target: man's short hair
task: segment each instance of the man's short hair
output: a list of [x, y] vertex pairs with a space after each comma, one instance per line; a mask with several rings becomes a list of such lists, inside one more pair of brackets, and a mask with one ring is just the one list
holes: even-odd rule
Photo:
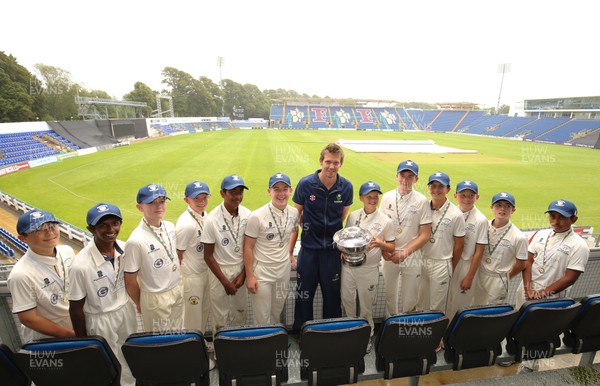
[[331, 154], [340, 154], [341, 158], [340, 160], [343, 164], [344, 156], [344, 152], [342, 148], [338, 145], [335, 143], [329, 143], [328, 145], [323, 148], [320, 154], [320, 162], [324, 160], [325, 154], [325, 152], [329, 152]]

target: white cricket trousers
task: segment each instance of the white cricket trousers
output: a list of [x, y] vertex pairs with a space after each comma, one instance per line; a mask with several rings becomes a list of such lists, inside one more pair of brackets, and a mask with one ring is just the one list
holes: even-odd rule
[[[247, 310], [248, 304], [248, 293], [245, 284], [238, 288], [236, 294], [232, 295], [228, 295], [221, 283], [211, 271], [209, 275], [210, 295], [211, 309], [213, 325], [213, 334], [228, 326], [240, 326], [246, 323]], [[243, 262], [235, 265], [220, 265], [221, 272], [231, 281], [241, 273], [244, 268]]]
[[258, 282], [258, 289], [255, 294], [249, 293], [252, 306], [253, 318], [254, 324], [271, 324], [280, 322], [281, 316], [288, 294], [290, 286], [290, 277], [291, 265], [289, 261], [281, 263], [275, 263], [269, 264], [261, 262], [256, 262], [254, 266], [254, 274]]
[[452, 264], [450, 259], [444, 260], [428, 259], [426, 258], [422, 260], [421, 279], [419, 289], [419, 298], [417, 308], [420, 310], [436, 310], [444, 312], [446, 309], [446, 303], [452, 272]]
[[353, 317], [357, 317], [357, 309], [356, 298], [358, 293], [360, 309], [359, 316], [366, 319], [369, 323], [371, 327], [371, 335], [373, 335], [374, 326], [373, 317], [373, 306], [377, 297], [377, 287], [379, 276], [379, 266], [363, 266], [353, 267], [346, 264], [342, 264], [341, 285], [341, 291], [342, 305], [346, 316]]
[[480, 267], [477, 274], [477, 278], [475, 288], [473, 305], [482, 305], [506, 303], [508, 300], [509, 280], [508, 273], [497, 273], [488, 271]]
[[144, 328], [145, 331], [167, 332], [171, 330], [179, 330], [182, 328], [183, 316], [183, 286], [181, 280], [176, 286], [169, 290], [162, 292], [156, 293], [141, 291], [140, 301], [140, 305]]
[[[418, 299], [418, 293], [421, 271], [420, 263], [421, 259], [419, 256], [411, 255], [403, 262], [398, 264], [388, 261], [383, 261], [382, 271], [386, 296], [386, 314], [389, 316], [398, 314], [400, 312], [408, 312], [416, 310]], [[400, 291], [402, 305], [400, 309], [399, 305], [399, 293]]]
[[208, 323], [208, 319], [211, 307], [210, 300], [209, 271], [207, 268], [204, 272], [195, 275], [183, 276], [183, 302], [184, 306], [183, 317], [184, 315], [183, 324], [184, 328], [189, 329], [195, 329], [200, 330], [204, 335]]
[[124, 343], [129, 336], [137, 331], [137, 320], [135, 306], [131, 300], [118, 309], [113, 311], [100, 314], [85, 314], [86, 324], [86, 331], [88, 335], [99, 335], [105, 338], [121, 365], [121, 385], [126, 386], [133, 386], [136, 382], [123, 355], [121, 348]]
[[475, 273], [470, 289], [466, 291], [461, 291], [461, 282], [467, 274], [470, 268], [471, 260], [466, 260], [460, 259], [452, 274], [448, 295], [446, 314], [451, 320], [459, 310], [471, 306], [473, 302], [474, 293], [477, 276]]

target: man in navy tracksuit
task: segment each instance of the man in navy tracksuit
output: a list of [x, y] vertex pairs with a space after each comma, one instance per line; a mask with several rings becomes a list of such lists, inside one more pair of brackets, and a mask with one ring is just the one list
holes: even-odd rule
[[320, 156], [321, 169], [301, 179], [294, 193], [293, 199], [301, 220], [301, 248], [298, 256], [297, 271], [297, 286], [295, 309], [294, 331], [299, 331], [303, 323], [313, 319], [313, 301], [317, 286], [320, 283], [323, 299], [323, 318], [341, 317], [340, 283], [341, 265], [340, 252], [333, 246], [333, 234], [343, 228], [343, 223], [353, 202], [353, 187], [350, 181], [340, 176], [337, 172], [342, 165], [344, 156], [342, 148], [332, 142], [322, 150]]

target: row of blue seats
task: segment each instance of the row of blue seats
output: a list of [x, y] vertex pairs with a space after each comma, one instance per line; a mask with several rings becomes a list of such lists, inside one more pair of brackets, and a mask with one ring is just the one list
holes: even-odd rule
[[10, 141], [4, 141], [0, 142], [0, 148], [6, 149], [7, 148], [11, 148], [17, 146], [29, 146], [44, 145], [39, 142], [39, 141], [32, 139], [26, 139], [28, 140]]
[[11, 258], [15, 256], [15, 252], [14, 251], [11, 247], [4, 243], [5, 242], [0, 241], [0, 253], [6, 256], [7, 257]]
[[0, 227], [0, 236], [2, 237], [12, 244], [18, 249], [22, 252], [24, 253], [28, 250], [28, 245], [22, 241], [17, 237], [3, 227]]
[[36, 151], [42, 148], [47, 148], [47, 146], [39, 142], [34, 143], [36, 144], [25, 145], [15, 146], [1, 147], [2, 152], [6, 154], [9, 153], [19, 151], [27, 150], [32, 151]]
[[39, 141], [32, 138], [33, 135], [40, 137], [47, 135], [52, 137], [56, 139], [66, 145], [70, 147], [75, 149], [79, 149], [79, 147], [70, 141], [64, 138], [55, 132], [51, 131], [43, 131], [39, 132], [19, 133], [8, 134], [4, 134], [0, 135], [0, 148], [8, 148], [17, 146], [30, 145], [41, 144]]
[[[506, 352], [517, 361], [551, 358], [560, 346], [560, 337], [573, 354], [600, 350], [600, 295], [592, 295], [577, 303], [572, 299], [562, 299], [529, 301], [518, 310], [507, 304], [472, 307], [460, 310], [451, 321], [441, 312], [427, 311], [398, 314], [385, 320], [376, 335], [374, 354], [377, 374], [386, 379], [408, 377], [412, 380], [428, 373], [437, 360], [436, 347], [442, 340], [445, 347], [444, 360], [456, 370], [494, 365], [502, 350], [501, 343], [506, 340]], [[303, 380], [309, 385], [334, 385], [358, 382], [360, 374], [365, 371], [365, 357], [371, 331], [367, 320], [359, 318], [337, 318], [305, 322], [300, 332], [297, 351], [291, 344], [286, 329], [281, 325], [271, 325], [225, 328], [214, 335], [214, 348], [218, 361], [218, 385], [266, 385], [297, 384]], [[0, 359], [11, 364], [3, 366], [3, 379], [31, 379], [37, 386], [70, 384], [103, 385], [119, 385], [120, 364], [104, 339], [100, 335], [76, 338], [51, 338], [27, 343], [16, 353], [3, 346], [4, 355]], [[128, 337], [121, 349], [137, 385], [176, 384], [210, 385], [209, 358], [204, 338], [198, 330], [179, 330], [175, 331], [137, 333]], [[288, 369], [299, 370], [300, 379], [290, 379]], [[51, 358], [55, 366], [48, 363]]]
[[5, 158], [0, 160], [0, 164], [4, 164], [5, 165], [18, 163], [40, 158], [47, 157], [52, 155], [59, 154], [59, 152], [53, 149], [48, 151], [32, 153], [26, 152], [24, 154], [17, 156], [13, 156]]
[[43, 156], [51, 155], [59, 153], [57, 150], [44, 146], [35, 150], [30, 149], [12, 152], [4, 152], [5, 158], [15, 158], [23, 156], [28, 156], [31, 158], [39, 158]]

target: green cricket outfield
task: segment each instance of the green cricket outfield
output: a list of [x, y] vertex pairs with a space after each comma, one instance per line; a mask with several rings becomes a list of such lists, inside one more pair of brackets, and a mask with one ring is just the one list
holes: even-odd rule
[[0, 177], [0, 189], [33, 206], [53, 212], [58, 218], [84, 229], [87, 209], [99, 202], [110, 202], [120, 207], [124, 216], [124, 222], [119, 239], [125, 240], [142, 217], [135, 205], [136, 192], [143, 184], [156, 183], [164, 185], [170, 197], [166, 219], [175, 222], [186, 206], [183, 197], [186, 184], [194, 180], [205, 181], [211, 189], [210, 211], [222, 201], [219, 192], [221, 179], [228, 174], [239, 174], [250, 189], [245, 194], [243, 205], [253, 210], [268, 202], [267, 188], [269, 176], [277, 172], [288, 173], [294, 184], [302, 177], [319, 169], [319, 153], [327, 143], [339, 140], [434, 140], [437, 145], [478, 151], [473, 154], [373, 153], [359, 153], [346, 149], [344, 163], [339, 173], [354, 183], [355, 198], [352, 210], [359, 208], [358, 188], [364, 181], [373, 180], [380, 184], [384, 192], [396, 186], [396, 167], [401, 160], [412, 159], [420, 165], [420, 178], [415, 189], [427, 195], [427, 177], [438, 170], [450, 174], [453, 189], [460, 180], [469, 179], [478, 183], [481, 192], [477, 206], [490, 218], [490, 199], [496, 192], [507, 191], [515, 195], [517, 208], [512, 218], [515, 225], [523, 229], [548, 226], [547, 217], [544, 213], [550, 201], [561, 198], [574, 201], [579, 209], [578, 225], [593, 225], [596, 233], [600, 228], [600, 206], [595, 196], [600, 190], [598, 167], [600, 163], [600, 150], [536, 143], [497, 138], [443, 133], [406, 132], [283, 130], [224, 130], [158, 138], [37, 167]]

